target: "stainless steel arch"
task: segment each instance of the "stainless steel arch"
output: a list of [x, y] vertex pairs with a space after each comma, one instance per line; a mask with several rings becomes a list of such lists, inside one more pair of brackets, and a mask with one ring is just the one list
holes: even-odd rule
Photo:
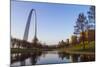
[[37, 38], [37, 21], [36, 10], [35, 9], [31, 9], [31, 10], [28, 17], [27, 23], [25, 29], [23, 40], [27, 41], [28, 39], [29, 31], [31, 19], [33, 11], [34, 11], [35, 19], [35, 34], [34, 39]]

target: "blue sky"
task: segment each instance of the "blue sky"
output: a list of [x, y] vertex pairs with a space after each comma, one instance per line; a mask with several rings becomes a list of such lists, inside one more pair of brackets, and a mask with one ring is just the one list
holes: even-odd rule
[[[75, 20], [76, 22], [77, 17], [80, 12], [84, 12], [84, 13], [87, 17], [87, 11], [88, 11], [90, 6], [88, 5], [82, 5], [62, 4], [47, 3], [31, 2], [15, 1], [11, 1], [11, 36], [14, 37], [21, 39], [23, 39], [23, 38], [25, 27], [29, 13], [31, 9], [36, 9], [37, 15], [37, 19], [38, 27], [37, 36], [40, 42], [44, 43], [44, 42], [49, 45], [50, 44], [56, 44], [60, 41], [62, 40], [66, 40], [68, 37], [69, 39], [72, 34], [73, 34], [74, 30]], [[31, 21], [31, 25], [30, 27], [28, 41], [30, 41], [31, 42], [34, 36], [34, 13], [33, 13]]]

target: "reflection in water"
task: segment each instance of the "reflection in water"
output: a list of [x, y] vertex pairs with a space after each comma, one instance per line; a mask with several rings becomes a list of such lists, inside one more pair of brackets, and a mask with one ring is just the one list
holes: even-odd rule
[[72, 62], [79, 62], [80, 61], [79, 57], [80, 59], [80, 55], [78, 54], [71, 54], [64, 52], [59, 52], [59, 57], [63, 59], [64, 58], [65, 58], [71, 61]]
[[80, 58], [81, 62], [86, 62], [91, 61], [95, 61], [95, 55], [87, 55], [83, 54], [85, 55], [80, 55]]
[[95, 55], [93, 54], [71, 54], [64, 52], [58, 52], [59, 56], [59, 57], [63, 59], [64, 58], [68, 59], [72, 62], [82, 62], [95, 61]]
[[41, 52], [27, 53], [17, 53], [11, 54], [11, 66], [26, 66], [30, 65], [43, 64], [50, 64], [59, 63], [63, 63], [78, 62], [82, 62], [91, 61], [95, 61], [95, 55], [83, 54], [84, 55], [76, 54], [70, 54], [65, 52], [51, 51], [43, 51], [45, 52]]
[[80, 59], [80, 55], [76, 54], [71, 54], [70, 57], [72, 62], [77, 62], [82, 61]]
[[32, 53], [24, 53], [18, 54], [20, 53], [15, 54], [17, 53], [11, 55], [11, 63], [12, 65], [10, 66], [18, 66], [31, 65], [35, 65], [39, 57], [39, 55], [40, 57], [42, 53], [40, 52], [36, 52]]

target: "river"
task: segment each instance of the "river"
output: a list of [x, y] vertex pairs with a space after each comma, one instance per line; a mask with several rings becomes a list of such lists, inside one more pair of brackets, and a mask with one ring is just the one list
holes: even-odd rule
[[72, 54], [64, 52], [52, 51], [45, 51], [43, 52], [26, 53], [12, 53], [11, 56], [11, 65], [12, 67], [19, 66], [24, 66], [37, 65], [48, 64], [52, 64], [67, 63], [82, 62], [95, 61], [95, 55], [89, 54]]

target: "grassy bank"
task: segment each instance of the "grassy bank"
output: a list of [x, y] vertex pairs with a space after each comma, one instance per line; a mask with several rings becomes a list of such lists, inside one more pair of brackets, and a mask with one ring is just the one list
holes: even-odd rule
[[54, 49], [53, 50], [40, 48], [23, 48], [25, 49], [17, 48], [11, 48], [11, 53], [27, 53], [38, 52], [49, 51], [53, 51]]
[[40, 52], [41, 50], [36, 48], [32, 49], [25, 49], [15, 48], [11, 48], [11, 53], [25, 53], [36, 52]]
[[83, 44], [81, 43], [82, 44], [77, 44], [69, 47], [67, 48], [63, 48], [59, 50], [61, 51], [65, 51], [71, 53], [86, 53], [90, 54], [88, 53], [94, 54], [95, 52], [95, 42], [93, 41], [88, 44], [88, 42], [85, 42], [85, 49], [83, 49]]

